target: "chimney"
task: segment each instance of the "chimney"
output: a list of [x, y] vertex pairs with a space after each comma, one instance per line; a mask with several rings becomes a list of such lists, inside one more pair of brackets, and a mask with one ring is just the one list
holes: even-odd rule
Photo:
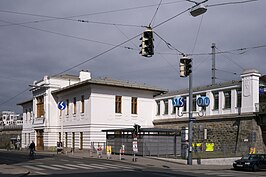
[[82, 70], [81, 69], [79, 76], [80, 82], [91, 79], [91, 74], [87, 69], [86, 71]]

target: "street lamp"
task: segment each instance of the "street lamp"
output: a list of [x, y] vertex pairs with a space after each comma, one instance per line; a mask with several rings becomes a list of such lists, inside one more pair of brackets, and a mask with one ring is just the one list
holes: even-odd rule
[[202, 4], [204, 3], [208, 1], [209, 0], [205, 0], [199, 3], [195, 1], [191, 0], [186, 0], [189, 2], [195, 3], [195, 5], [191, 8], [190, 13], [193, 17], [194, 17], [204, 14], [207, 10], [207, 8]]

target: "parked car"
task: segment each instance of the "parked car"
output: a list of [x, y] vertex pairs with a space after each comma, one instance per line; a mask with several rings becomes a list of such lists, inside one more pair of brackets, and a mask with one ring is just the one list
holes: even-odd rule
[[233, 167], [236, 169], [245, 169], [249, 170], [256, 171], [260, 169], [266, 169], [266, 154], [249, 154], [245, 156], [238, 160], [237, 160], [233, 163]]

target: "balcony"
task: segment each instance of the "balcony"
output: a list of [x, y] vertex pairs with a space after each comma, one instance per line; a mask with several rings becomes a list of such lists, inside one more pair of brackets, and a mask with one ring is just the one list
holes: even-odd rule
[[40, 117], [33, 119], [33, 126], [43, 126], [45, 121], [45, 117]]

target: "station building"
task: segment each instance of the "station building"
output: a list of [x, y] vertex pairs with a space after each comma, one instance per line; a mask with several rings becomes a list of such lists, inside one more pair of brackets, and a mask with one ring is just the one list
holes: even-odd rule
[[[107, 78], [100, 78], [96, 79], [92, 78], [90, 73], [86, 71], [81, 71], [79, 76], [66, 75], [54, 76], [50, 77], [46, 76], [40, 81], [35, 81], [32, 86], [32, 99], [26, 101], [18, 104], [23, 107], [23, 116], [22, 147], [26, 147], [32, 140], [36, 142], [38, 150], [54, 150], [57, 141], [62, 141], [65, 148], [77, 151], [92, 148], [90, 147], [106, 142], [105, 133], [101, 130], [115, 129], [132, 128], [134, 124], [139, 124], [143, 128], [153, 128], [172, 129], [180, 131], [188, 126], [188, 90], [166, 91], [168, 90], [139, 84], [114, 80]], [[255, 148], [257, 152], [266, 152], [266, 98], [265, 89], [266, 77], [261, 75], [257, 70], [250, 69], [243, 72], [240, 80], [193, 88], [193, 116], [195, 119], [193, 129], [193, 142], [202, 145], [201, 150], [205, 150], [204, 144], [209, 143], [213, 143], [215, 151], [219, 151], [223, 153], [236, 153], [234, 152], [246, 153], [250, 151], [250, 148]], [[210, 105], [207, 107], [199, 107], [196, 103], [197, 97], [206, 96], [210, 98]], [[174, 107], [172, 103], [172, 99], [178, 96], [184, 98], [186, 104], [182, 107]], [[63, 110], [58, 109], [58, 102], [65, 101], [66, 108]]]
[[[195, 118], [193, 125], [193, 143], [202, 147], [198, 148], [202, 151], [206, 150], [206, 143], [213, 144], [213, 151], [219, 151], [224, 154], [234, 153], [243, 154], [249, 153], [251, 149], [261, 153], [266, 153], [266, 107], [265, 76], [262, 76], [257, 70], [251, 69], [249, 70], [245, 70], [241, 76], [241, 80], [222, 83], [193, 88], [193, 98], [192, 102], [193, 118]], [[157, 105], [157, 111], [153, 123], [155, 127], [181, 130], [188, 127], [189, 94], [189, 90], [185, 90], [171, 91], [165, 94], [159, 95], [154, 98]], [[207, 96], [210, 100], [210, 105], [206, 107], [199, 107], [196, 103], [196, 99], [203, 96]], [[176, 97], [184, 97], [185, 103], [183, 107], [174, 107], [171, 100]]]
[[[97, 79], [91, 78], [91, 73], [87, 71], [81, 71], [79, 76], [66, 75], [54, 76], [50, 77], [46, 76], [40, 81], [35, 81], [32, 86], [32, 90], [33, 99], [17, 104], [23, 106], [23, 114], [22, 147], [26, 148], [31, 141], [36, 141], [37, 150], [53, 150], [58, 142], [63, 142], [63, 146], [69, 150], [81, 151], [85, 149], [89, 149], [106, 142], [105, 133], [101, 131], [105, 129], [130, 128], [135, 124], [139, 124], [143, 127], [153, 127], [152, 121], [155, 114], [155, 107], [154, 96], [164, 93], [166, 90], [148, 86], [144, 84], [139, 84], [123, 81], [113, 80], [109, 78], [99, 78]], [[66, 108], [63, 110], [58, 109], [58, 102], [64, 101]]]

